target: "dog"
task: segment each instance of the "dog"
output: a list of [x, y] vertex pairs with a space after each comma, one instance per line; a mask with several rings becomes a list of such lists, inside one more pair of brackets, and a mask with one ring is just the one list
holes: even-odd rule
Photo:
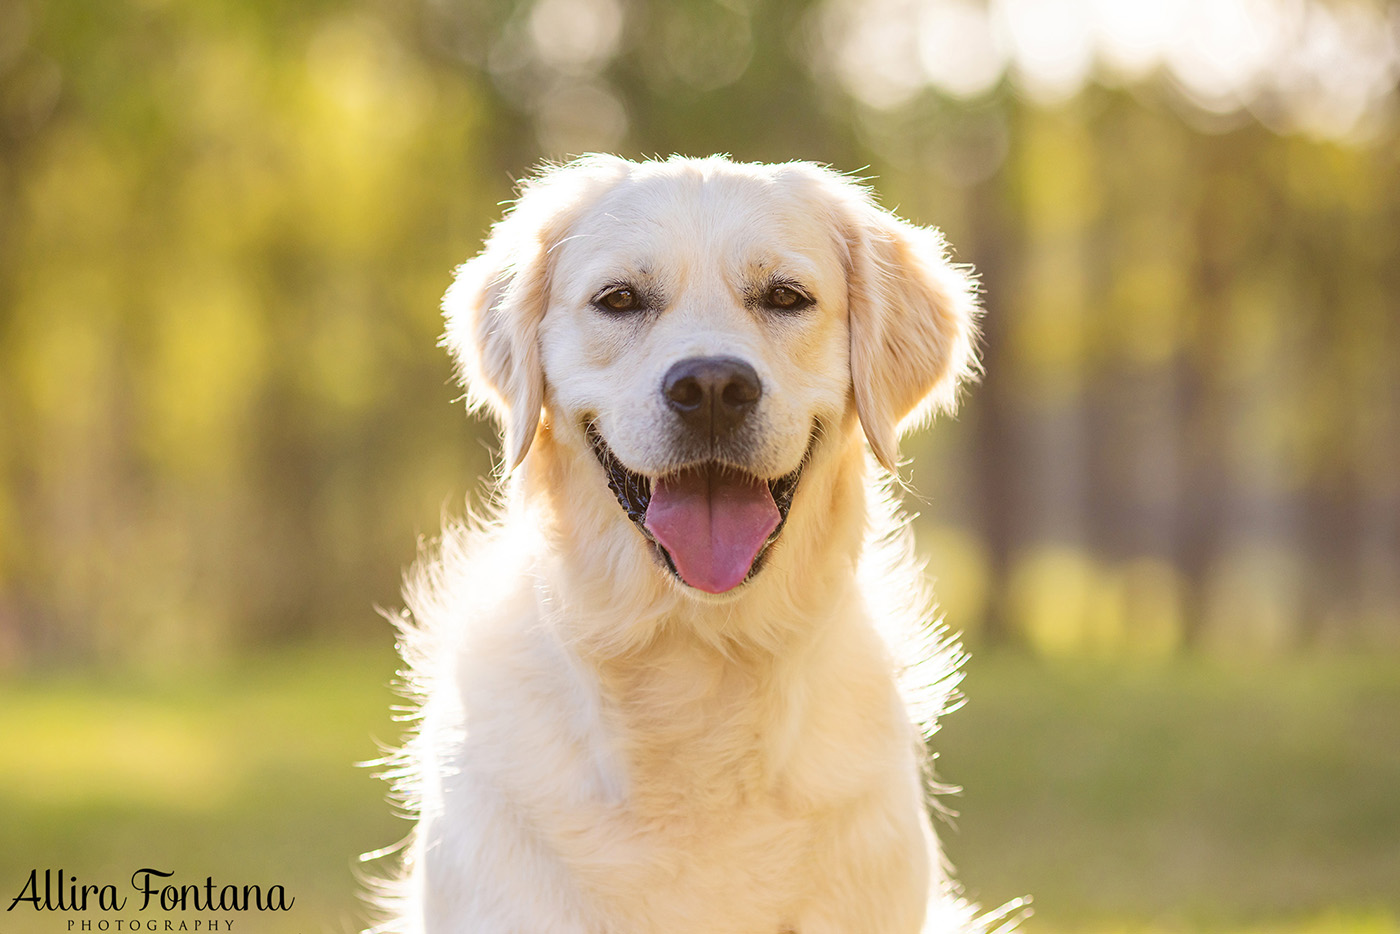
[[419, 722], [386, 773], [417, 825], [405, 845], [403, 870], [382, 896], [389, 918], [378, 930], [420, 934], [840, 934], [986, 930], [1013, 918], [1015, 906], [977, 918], [948, 877], [932, 827], [924, 742], [955, 686], [960, 650], [935, 630], [921, 572], [890, 496], [901, 430], [955, 404], [960, 385], [975, 373], [978, 305], [970, 271], [951, 263], [941, 234], [894, 217], [859, 182], [813, 163], [741, 164], [722, 157], [639, 162], [597, 155], [548, 168], [527, 183], [478, 256], [459, 268], [444, 301], [446, 337], [473, 409], [490, 411], [504, 428], [502, 480], [489, 515], [452, 526], [408, 579], [400, 642]]

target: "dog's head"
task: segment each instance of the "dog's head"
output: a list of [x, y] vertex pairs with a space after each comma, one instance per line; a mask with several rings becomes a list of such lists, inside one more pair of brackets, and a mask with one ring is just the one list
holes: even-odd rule
[[901, 429], [954, 402], [958, 384], [974, 368], [975, 300], [967, 273], [949, 264], [939, 232], [910, 225], [877, 206], [864, 187], [813, 164], [749, 165], [718, 158], [639, 163], [595, 155], [547, 171], [526, 185], [516, 205], [494, 230], [481, 255], [461, 267], [446, 298], [447, 342], [458, 361], [471, 404], [491, 409], [504, 425], [506, 466], [513, 469], [528, 457], [543, 411], [577, 456], [597, 460], [597, 484], [606, 484], [664, 568], [692, 588], [714, 594], [732, 591], [758, 572], [771, 545], [778, 540], [816, 447], [850, 442], [855, 414], [878, 462], [894, 470]]

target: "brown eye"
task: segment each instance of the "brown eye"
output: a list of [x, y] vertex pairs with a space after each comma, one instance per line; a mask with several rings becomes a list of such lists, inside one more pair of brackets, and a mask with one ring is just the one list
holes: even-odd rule
[[609, 290], [601, 295], [594, 303], [607, 310], [621, 312], [637, 310], [641, 307], [640, 299], [635, 291], [628, 287], [618, 287]]
[[765, 302], [769, 307], [780, 310], [790, 311], [799, 310], [813, 304], [812, 300], [796, 289], [786, 285], [779, 285], [771, 288], [765, 297]]

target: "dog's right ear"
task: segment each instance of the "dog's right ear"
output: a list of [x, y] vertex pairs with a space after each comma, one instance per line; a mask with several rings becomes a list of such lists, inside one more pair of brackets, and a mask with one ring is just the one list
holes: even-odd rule
[[482, 253], [456, 270], [455, 278], [442, 303], [447, 326], [443, 341], [454, 357], [470, 411], [491, 410], [504, 432], [504, 454], [507, 470], [516, 467], [527, 453], [537, 428], [545, 391], [536, 338], [547, 302], [546, 249], [513, 229], [510, 217], [496, 226]]
[[617, 178], [625, 162], [610, 157], [590, 156], [544, 172], [524, 185], [515, 206], [493, 229], [481, 254], [458, 268], [453, 283], [442, 300], [447, 329], [443, 340], [456, 362], [470, 411], [490, 410], [503, 428], [505, 468], [511, 470], [520, 465], [533, 443], [546, 393], [538, 343], [539, 326], [549, 304], [551, 252], [566, 236], [569, 227], [602, 184]]

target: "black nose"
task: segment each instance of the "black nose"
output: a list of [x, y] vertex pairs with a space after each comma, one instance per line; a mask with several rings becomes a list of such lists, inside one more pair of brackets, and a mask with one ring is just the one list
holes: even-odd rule
[[663, 381], [662, 391], [668, 406], [694, 431], [712, 436], [722, 435], [735, 429], [755, 406], [761, 396], [761, 385], [755, 369], [743, 360], [731, 357], [693, 357], [677, 362], [667, 372]]

